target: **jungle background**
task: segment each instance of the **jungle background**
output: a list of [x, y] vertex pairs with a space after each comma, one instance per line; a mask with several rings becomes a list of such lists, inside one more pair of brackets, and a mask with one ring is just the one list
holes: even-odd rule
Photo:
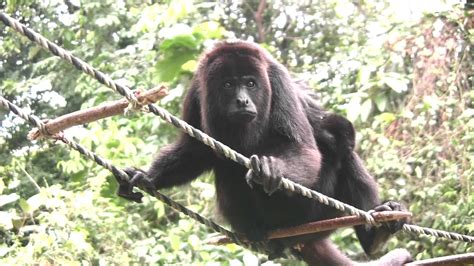
[[[461, 1], [316, 0], [312, 1], [195, 1], [59, 0], [44, 1], [10, 0], [0, 2], [0, 9], [129, 87], [148, 89], [165, 83], [170, 89], [170, 94], [158, 103], [174, 114], [180, 114], [182, 96], [190, 82], [200, 53], [215, 40], [237, 38], [259, 42], [299, 78], [306, 80], [318, 95], [322, 104], [328, 109], [346, 116], [354, 123], [357, 130], [358, 151], [380, 185], [382, 198], [403, 201], [414, 214], [413, 222], [419, 225], [474, 235], [474, 104], [472, 43], [474, 38], [472, 10]], [[42, 265], [175, 264], [212, 265], [296, 264], [290, 259], [266, 260], [264, 255], [255, 254], [236, 245], [214, 246], [205, 243], [212, 231], [172, 210], [153, 198], [145, 197], [143, 205], [132, 203], [115, 196], [116, 184], [111, 173], [63, 145], [49, 141], [30, 141], [25, 138], [31, 126], [4, 109], [0, 109], [0, 265], [38, 264]], [[118, 94], [1, 24], [0, 29], [0, 94], [42, 118], [51, 118], [120, 98]], [[179, 131], [152, 114], [134, 113], [128, 116], [117, 116], [67, 130], [66, 134], [119, 167], [146, 167], [159, 149], [174, 140]], [[473, 245], [399, 232], [389, 243], [384, 251], [399, 247], [406, 248], [418, 259], [474, 251]], [[208, 174], [183, 187], [163, 191], [169, 196], [195, 211], [226, 225], [214, 211], [214, 191], [212, 174]], [[356, 259], [365, 258], [352, 228], [338, 230], [332, 237], [346, 254]]]

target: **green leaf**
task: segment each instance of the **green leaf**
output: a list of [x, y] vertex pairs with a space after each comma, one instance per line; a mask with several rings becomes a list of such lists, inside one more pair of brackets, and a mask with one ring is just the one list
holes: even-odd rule
[[191, 72], [195, 72], [197, 70], [198, 64], [196, 60], [190, 60], [188, 61], [184, 64], [183, 64], [181, 68], [182, 68], [182, 70]]
[[385, 123], [389, 123], [393, 122], [396, 118], [396, 116], [392, 113], [384, 112], [386, 113], [383, 113], [377, 116], [377, 118]]
[[39, 46], [34, 46], [29, 49], [28, 58], [30, 60], [34, 58], [38, 53], [42, 51], [42, 48]]
[[181, 48], [185, 48], [194, 49], [198, 46], [198, 43], [196, 39], [193, 35], [189, 34], [183, 35], [185, 34], [176, 36], [173, 37], [165, 40], [161, 43], [160, 47], [160, 51], [167, 52], [171, 52], [170, 50]]
[[154, 209], [156, 212], [156, 218], [158, 219], [164, 216], [165, 214], [165, 208], [163, 203], [158, 201], [154, 204]]
[[474, 231], [474, 222], [465, 226], [469, 231]]
[[7, 229], [5, 230], [9, 230], [13, 228], [12, 219], [13, 221], [13, 216], [11, 213], [3, 211], [0, 211], [0, 228]]
[[384, 94], [379, 94], [375, 97], [374, 101], [375, 105], [376, 105], [378, 110], [383, 112], [384, 110], [385, 112], [388, 101], [388, 97]]
[[366, 67], [361, 67], [358, 73], [358, 82], [363, 85], [369, 82], [370, 81], [370, 77], [372, 72], [372, 68]]
[[408, 88], [407, 85], [406, 81], [392, 77], [385, 76], [382, 80], [382, 81], [394, 91], [398, 93], [401, 93], [407, 91]]
[[32, 197], [28, 198], [26, 202], [27, 202], [30, 210], [30, 212], [32, 212], [36, 210], [41, 206], [44, 205], [47, 199], [47, 198], [44, 194], [38, 193], [40, 194], [33, 195]]
[[350, 121], [354, 122], [359, 116], [361, 112], [361, 107], [360, 103], [361, 99], [358, 97], [353, 97], [347, 105], [346, 107], [347, 117]]
[[193, 1], [181, 0], [172, 0], [174, 1], [170, 1], [170, 3], [166, 11], [166, 17], [172, 21], [169, 22], [173, 22], [179, 19], [184, 17], [191, 12], [192, 12], [193, 8]]
[[7, 204], [17, 201], [19, 198], [20, 200], [20, 196], [15, 193], [11, 193], [13, 194], [5, 195], [0, 195], [0, 207], [1, 207]]
[[366, 122], [372, 110], [372, 100], [370, 99], [366, 99], [363, 103], [361, 107], [360, 117], [362, 122]]
[[226, 30], [222, 27], [221, 27], [219, 23], [214, 21], [209, 21], [197, 25], [194, 29], [194, 36], [198, 37], [195, 35], [198, 34], [202, 36], [206, 39], [217, 39], [221, 38], [224, 34]]
[[22, 210], [26, 213], [30, 213], [32, 208], [30, 206], [25, 199], [20, 199], [19, 201], [19, 205]]
[[179, 250], [181, 242], [182, 242], [180, 237], [176, 235], [172, 234], [174, 235], [170, 235], [170, 241], [172, 249], [176, 251], [177, 250]]
[[188, 238], [188, 241], [187, 241], [193, 248], [194, 249], [196, 250], [200, 248], [201, 246], [201, 242], [200, 238], [196, 235], [195, 234], [191, 234]]
[[159, 34], [164, 40], [160, 45], [160, 51], [165, 52], [178, 48], [183, 47], [194, 49], [198, 46], [198, 42], [193, 33], [193, 29], [185, 24], [176, 24], [172, 26], [161, 30], [160, 30]]
[[158, 74], [160, 80], [164, 82], [172, 81], [175, 77], [176, 78], [181, 71], [184, 64], [190, 60], [195, 58], [195, 54], [190, 51], [184, 51], [181, 53], [176, 53], [157, 63], [156, 67]]

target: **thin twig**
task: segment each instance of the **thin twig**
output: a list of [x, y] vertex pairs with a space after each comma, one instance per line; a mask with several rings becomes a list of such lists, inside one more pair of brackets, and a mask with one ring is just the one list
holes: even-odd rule
[[23, 171], [23, 172], [27, 177], [31, 183], [33, 183], [39, 193], [41, 190], [41, 188], [28, 172], [23, 168], [20, 169]]
[[255, 12], [254, 17], [255, 19], [258, 32], [258, 41], [259, 43], [263, 43], [265, 40], [265, 31], [263, 23], [263, 18], [265, 10], [266, 4], [266, 0], [260, 0], [257, 11]]

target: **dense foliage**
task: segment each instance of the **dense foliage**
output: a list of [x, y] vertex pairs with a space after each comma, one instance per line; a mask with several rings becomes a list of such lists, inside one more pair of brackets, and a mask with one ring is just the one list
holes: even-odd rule
[[[178, 115], [182, 96], [196, 67], [198, 56], [213, 40], [235, 37], [259, 42], [299, 77], [309, 82], [327, 108], [345, 115], [354, 122], [358, 131], [358, 150], [379, 182], [383, 197], [405, 202], [413, 213], [415, 224], [474, 235], [474, 104], [472, 43], [474, 39], [473, 16], [458, 1], [411, 1], [388, 1], [368, 0], [268, 1], [265, 6], [257, 0], [228, 3], [176, 0], [142, 4], [138, 1], [49, 1], [45, 4], [30, 0], [16, 1], [0, 2], [1, 9], [122, 83], [134, 88], [151, 88], [161, 84], [167, 84], [172, 92], [159, 104]], [[115, 197], [116, 184], [110, 173], [66, 147], [50, 141], [28, 141], [25, 136], [31, 127], [5, 110], [0, 110], [0, 263], [10, 265], [33, 264], [69, 264], [192, 263], [205, 264], [216, 262], [234, 265], [251, 264], [264, 260], [264, 256], [252, 253], [235, 245], [215, 246], [205, 244], [211, 230], [170, 209], [151, 197], [139, 205]], [[0, 94], [43, 118], [50, 118], [119, 98], [117, 94], [3, 25], [0, 29]], [[66, 134], [120, 167], [130, 166], [145, 167], [158, 149], [174, 139], [178, 131], [150, 114], [133, 114], [128, 116], [118, 116], [68, 130]], [[418, 259], [474, 251], [472, 245], [399, 233], [386, 248], [405, 247]], [[164, 191], [167, 195], [200, 213], [223, 223], [214, 212], [214, 192], [211, 173], [181, 188]], [[352, 229], [342, 229], [332, 238], [354, 259], [363, 256]], [[289, 260], [274, 261], [286, 264]]]

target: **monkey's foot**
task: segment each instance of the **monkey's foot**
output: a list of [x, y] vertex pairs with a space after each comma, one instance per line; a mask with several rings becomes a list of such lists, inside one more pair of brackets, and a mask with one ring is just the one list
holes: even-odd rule
[[[406, 207], [400, 203], [393, 201], [387, 201], [382, 204], [375, 207], [373, 210], [377, 212], [386, 211], [407, 211]], [[403, 219], [401, 220], [397, 220], [389, 222], [383, 224], [383, 227], [388, 230], [392, 234], [397, 232], [402, 229], [404, 224], [408, 221], [407, 219]]]
[[400, 266], [413, 261], [413, 260], [409, 252], [405, 249], [399, 248], [400, 249], [395, 249], [389, 252], [383, 256], [377, 261], [376, 265], [383, 266], [396, 266], [400, 265]]
[[154, 183], [150, 178], [146, 172], [138, 168], [127, 168], [124, 170], [130, 177], [130, 184], [135, 187], [139, 187], [139, 188], [149, 192], [156, 190], [156, 187]]
[[134, 167], [130, 167], [123, 170], [129, 175], [131, 181], [127, 182], [123, 181], [119, 181], [119, 189], [118, 187], [117, 195], [124, 198], [138, 203], [142, 203], [143, 194], [140, 192], [133, 192], [133, 187], [138, 187], [147, 191], [150, 191], [154, 189], [154, 185], [152, 183], [148, 178], [147, 174], [142, 170]]
[[123, 183], [125, 184], [119, 184], [119, 189], [118, 187], [117, 195], [128, 200], [133, 201], [138, 203], [142, 203], [143, 194], [140, 192], [133, 192], [133, 186], [129, 184]]

